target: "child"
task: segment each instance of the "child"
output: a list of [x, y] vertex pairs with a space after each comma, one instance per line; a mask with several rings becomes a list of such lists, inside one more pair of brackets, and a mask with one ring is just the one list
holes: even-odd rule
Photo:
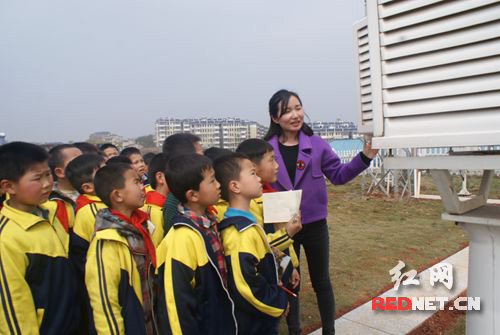
[[232, 154], [234, 152], [228, 149], [221, 148], [215, 147], [210, 147], [204, 151], [203, 155], [211, 159], [213, 163], [216, 159], [217, 159], [224, 156]]
[[150, 173], [149, 172], [150, 165], [151, 161], [156, 154], [152, 152], [147, 152], [143, 157], [147, 170], [146, 169], [146, 174]]
[[114, 156], [112, 157], [106, 161], [106, 165], [110, 165], [116, 163], [123, 163], [127, 164], [131, 166], [132, 164], [132, 163], [129, 158], [128, 158], [124, 156]]
[[101, 145], [100, 145], [99, 149], [106, 161], [113, 157], [115, 157], [119, 155], [119, 151], [117, 147], [114, 144], [110, 143], [105, 143]]
[[[245, 154], [255, 165], [257, 174], [261, 179], [263, 187], [263, 193], [277, 192], [270, 185], [277, 181], [278, 165], [275, 159], [273, 147], [265, 141], [260, 139], [249, 139], [240, 143], [235, 152]], [[263, 201], [261, 197], [252, 200], [250, 207], [250, 211], [254, 216], [259, 224], [264, 227], [268, 237], [268, 240], [271, 246], [280, 250], [291, 256], [294, 268], [299, 266], [298, 259], [292, 247], [293, 240], [293, 236], [302, 229], [301, 221], [293, 219], [286, 223], [284, 228], [279, 229], [280, 224], [263, 224]], [[292, 275], [293, 287], [298, 286], [299, 275], [296, 269]]]
[[[160, 289], [159, 300], [156, 313], [160, 324], [160, 334], [191, 334], [228, 335], [237, 333], [236, 321], [233, 312], [233, 303], [226, 288], [227, 274], [216, 219], [207, 212], [207, 207], [216, 203], [220, 195], [219, 184], [215, 178], [211, 161], [206, 157], [194, 154], [173, 157], [168, 163], [166, 177], [170, 190], [181, 203], [178, 208], [178, 213], [173, 219], [173, 226], [157, 250], [158, 259], [157, 276]], [[166, 313], [168, 317], [163, 317]]]
[[65, 172], [72, 185], [80, 194], [76, 201], [76, 211], [75, 222], [72, 237], [72, 243], [70, 253], [82, 277], [84, 272], [85, 256], [94, 230], [95, 218], [97, 211], [107, 206], [96, 195], [93, 181], [96, 172], [100, 167], [104, 165], [104, 158], [96, 154], [83, 154], [70, 162], [66, 168]]
[[[279, 229], [280, 224], [263, 224], [263, 199], [260, 197], [252, 200], [250, 208], [250, 212], [254, 215], [258, 223], [262, 225], [267, 234], [268, 240], [271, 246], [278, 249], [291, 257], [291, 261], [292, 269], [288, 269], [281, 279], [294, 294], [298, 294], [298, 289], [300, 281], [299, 266], [299, 260], [293, 246], [293, 236], [303, 228], [300, 219], [296, 220], [293, 219], [287, 223], [284, 228]], [[265, 141], [260, 139], [249, 139], [240, 143], [236, 150], [238, 152], [244, 154], [252, 160], [256, 167], [256, 173], [261, 179], [263, 186], [263, 193], [277, 192], [271, 187], [271, 183], [276, 182], [279, 167], [275, 159], [273, 147]], [[289, 305], [290, 309], [294, 308], [298, 305], [294, 296], [288, 295]], [[287, 271], [292, 270], [291, 274]]]
[[96, 146], [93, 144], [86, 142], [76, 142], [72, 144], [79, 149], [80, 149], [83, 154], [100, 154], [100, 153]]
[[[269, 243], [274, 252], [282, 255], [283, 252], [291, 257], [291, 266], [286, 269], [281, 279], [287, 284], [290, 279], [291, 289], [298, 286], [300, 279], [298, 268], [299, 262], [294, 250], [291, 246], [293, 242], [292, 238], [301, 228], [300, 220], [293, 219], [286, 223], [285, 227], [280, 229], [275, 229], [274, 224], [264, 224], [263, 219], [263, 205], [262, 196], [251, 200], [250, 205], [250, 211], [260, 226], [264, 228]], [[242, 142], [237, 148], [237, 152], [244, 154], [255, 164], [257, 174], [261, 179], [263, 186], [263, 192], [271, 192], [275, 191], [268, 184], [275, 181], [278, 166], [274, 158], [274, 153], [271, 146], [265, 141], [258, 139], [250, 139]], [[228, 207], [228, 203], [222, 198], [215, 207], [215, 212], [218, 220], [221, 221]]]
[[0, 304], [0, 332], [12, 334], [75, 334], [78, 329], [78, 308], [75, 272], [68, 258], [69, 237], [55, 215], [56, 206], [47, 201], [53, 185], [53, 180], [48, 164], [49, 156], [43, 148], [33, 144], [22, 142], [11, 142], [0, 147], [0, 188], [10, 196], [0, 212], [0, 262], [2, 269], [0, 275], [2, 304]]
[[166, 182], [164, 173], [166, 165], [166, 160], [164, 155], [160, 153], [154, 156], [150, 162], [149, 177], [149, 183], [152, 187], [152, 190], [146, 193], [145, 204], [141, 209], [147, 213], [148, 213], [149, 217], [155, 228], [151, 237], [156, 248], [158, 246], [164, 237], [162, 208], [169, 190]]
[[[167, 161], [171, 158], [180, 155], [190, 154], [194, 153], [202, 155], [203, 153], [201, 143], [201, 139], [196, 135], [189, 133], [177, 133], [167, 137], [162, 146], [162, 152], [166, 157]], [[171, 226], [173, 217], [177, 214], [177, 208], [180, 203], [178, 199], [177, 200], [171, 191], [167, 196], [163, 209], [164, 229], [165, 234], [167, 234]]]
[[3, 204], [6, 199], [6, 196], [3, 190], [0, 187], [0, 211], [3, 207]]
[[64, 144], [53, 147], [49, 152], [49, 159], [48, 163], [55, 181], [53, 190], [49, 196], [49, 200], [56, 202], [57, 206], [57, 216], [59, 220], [64, 227], [66, 231], [72, 230], [74, 224], [76, 204], [76, 200], [79, 194], [72, 186], [65, 174], [65, 169], [69, 162], [82, 154], [81, 150], [70, 144]]
[[101, 209], [106, 208], [106, 205], [96, 196], [94, 184], [94, 177], [98, 169], [104, 165], [104, 159], [101, 155], [95, 154], [84, 154], [72, 160], [66, 167], [65, 173], [71, 184], [80, 194], [76, 201], [75, 222], [71, 236], [71, 240], [69, 256], [75, 267], [77, 275], [81, 305], [81, 312], [82, 326], [84, 332], [95, 333], [91, 313], [88, 295], [84, 283], [85, 261], [95, 224], [95, 219], [97, 212]]
[[149, 279], [155, 265], [155, 250], [148, 231], [150, 224], [147, 219], [147, 214], [138, 209], [144, 205], [144, 191], [140, 176], [130, 165], [117, 163], [110, 166], [106, 166], [97, 171], [95, 178], [95, 185], [96, 193], [108, 207], [98, 212], [96, 217], [95, 232], [88, 252], [85, 273], [85, 281], [88, 292], [93, 313], [94, 324], [98, 334], [152, 335], [156, 334], [153, 319], [151, 294], [154, 290]]
[[225, 213], [224, 219], [220, 223], [221, 235], [228, 268], [228, 287], [235, 304], [236, 317], [241, 334], [277, 334], [279, 318], [285, 312], [287, 305], [286, 293], [280, 288], [277, 268], [273, 254], [264, 231], [250, 212], [250, 200], [261, 196], [262, 190], [261, 179], [257, 176], [254, 164], [245, 156], [240, 153], [218, 159], [215, 163], [216, 178], [221, 183], [221, 197], [229, 203], [229, 207]]
[[[123, 149], [120, 154], [120, 156], [122, 156], [126, 157], [130, 159], [132, 163], [132, 167], [135, 169], [145, 183], [147, 180], [147, 175], [146, 177], [147, 168], [140, 150], [134, 147], [130, 147]], [[148, 191], [150, 190], [145, 190]]]

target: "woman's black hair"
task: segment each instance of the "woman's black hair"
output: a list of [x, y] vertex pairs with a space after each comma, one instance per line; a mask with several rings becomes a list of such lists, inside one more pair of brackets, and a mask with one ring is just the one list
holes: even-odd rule
[[[267, 141], [275, 135], [279, 137], [282, 133], [281, 126], [273, 121], [272, 118], [278, 118], [286, 113], [289, 101], [292, 96], [296, 97], [302, 106], [302, 102], [300, 98], [297, 93], [283, 89], [275, 93], [271, 98], [269, 102], [269, 114], [271, 119], [269, 128], [267, 133], [263, 139]], [[302, 126], [301, 131], [308, 136], [313, 136], [313, 130], [304, 122]]]

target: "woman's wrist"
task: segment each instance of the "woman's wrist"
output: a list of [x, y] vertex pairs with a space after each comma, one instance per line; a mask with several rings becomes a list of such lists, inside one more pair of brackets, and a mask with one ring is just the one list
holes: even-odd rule
[[370, 165], [372, 160], [372, 158], [368, 157], [365, 153], [361, 151], [360, 154], [360, 156], [362, 160], [366, 165]]

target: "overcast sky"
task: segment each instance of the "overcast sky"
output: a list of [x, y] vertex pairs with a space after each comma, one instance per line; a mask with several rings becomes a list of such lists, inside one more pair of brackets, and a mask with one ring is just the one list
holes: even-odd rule
[[326, 121], [338, 118], [355, 121], [355, 95], [352, 24], [364, 16], [363, 0], [315, 0], [169, 0], [77, 0], [44, 0], [18, 1], [0, 0], [0, 132], [6, 132], [8, 140], [43, 141], [85, 140], [91, 132], [107, 130], [129, 138], [152, 133], [155, 120], [160, 117], [239, 117], [268, 124], [267, 103], [273, 93], [280, 88], [294, 89], [300, 95], [310, 119]]

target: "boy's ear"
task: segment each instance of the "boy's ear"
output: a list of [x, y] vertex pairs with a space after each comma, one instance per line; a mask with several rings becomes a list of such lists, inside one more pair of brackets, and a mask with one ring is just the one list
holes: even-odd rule
[[155, 175], [156, 184], [158, 185], [162, 185], [166, 184], [165, 176], [163, 172], [159, 171], [157, 171]]
[[64, 179], [65, 177], [65, 172], [64, 168], [60, 167], [56, 167], [54, 170], [54, 174], [56, 175], [57, 179]]
[[231, 194], [232, 193], [239, 194], [241, 192], [240, 187], [240, 183], [238, 181], [234, 180], [233, 180], [229, 182], [228, 187], [228, 188]]
[[185, 195], [188, 202], [197, 202], [199, 198], [199, 193], [197, 191], [193, 190], [189, 190], [187, 191], [186, 191]]
[[87, 182], [82, 184], [81, 188], [85, 195], [86, 194], [94, 194], [95, 191], [94, 184], [90, 182]]
[[[163, 172], [157, 172], [160, 173], [159, 177], [160, 179], [157, 178], [157, 185], [159, 185], [163, 186], [167, 193], [170, 191], [170, 190], [167, 183], [165, 175]], [[158, 181], [160, 180], [161, 182]]]
[[2, 179], [1, 181], [0, 179], [0, 190], [3, 192], [1, 193], [16, 194], [14, 184], [12, 181], [6, 179]]
[[109, 196], [111, 204], [112, 203], [119, 203], [123, 202], [123, 198], [122, 194], [119, 189], [114, 189], [110, 194]]

